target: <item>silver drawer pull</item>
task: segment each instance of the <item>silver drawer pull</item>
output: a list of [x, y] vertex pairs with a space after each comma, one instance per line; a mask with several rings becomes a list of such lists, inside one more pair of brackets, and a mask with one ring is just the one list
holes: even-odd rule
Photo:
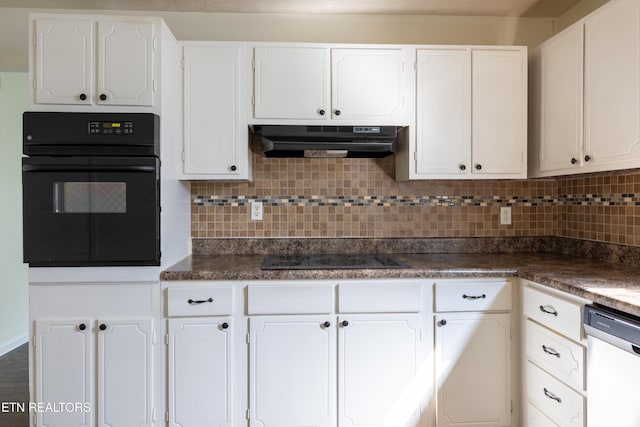
[[486, 294], [478, 295], [469, 295], [463, 294], [462, 298], [469, 300], [473, 300], [484, 299], [486, 298]]
[[189, 299], [188, 302], [190, 304], [194, 304], [211, 303], [214, 301], [212, 297], [209, 298], [205, 300], [197, 300]]
[[545, 396], [560, 403], [561, 403], [561, 398], [548, 391], [545, 387], [544, 389], [544, 392]]
[[558, 313], [553, 306], [547, 305], [546, 306], [540, 305], [539, 308], [543, 313], [550, 314], [557, 317], [558, 315]]
[[544, 352], [555, 357], [560, 358], [560, 353], [558, 352], [554, 349], [545, 345], [542, 345], [542, 348]]

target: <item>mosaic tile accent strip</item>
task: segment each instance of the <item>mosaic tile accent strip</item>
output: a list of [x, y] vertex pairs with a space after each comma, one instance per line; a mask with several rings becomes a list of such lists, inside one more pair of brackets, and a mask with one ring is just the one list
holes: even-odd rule
[[198, 196], [193, 199], [193, 204], [197, 206], [247, 206], [253, 201], [257, 201], [269, 206], [275, 207], [298, 206], [328, 206], [341, 207], [364, 206], [368, 207], [375, 206], [387, 207], [394, 206], [527, 206], [553, 206], [558, 204], [558, 200], [550, 196], [537, 196], [525, 197], [513, 196], [509, 197], [493, 196], [446, 196], [442, 195], [432, 196], [364, 196], [360, 197], [342, 196], [265, 196], [244, 196], [222, 195]]
[[364, 196], [360, 197], [342, 196], [304, 196], [300, 195], [290, 196], [244, 196], [226, 195], [196, 196], [192, 201], [195, 206], [248, 206], [251, 201], [258, 201], [270, 206], [342, 206], [346, 207], [355, 206], [557, 206], [640, 206], [640, 197], [632, 193], [602, 195], [594, 194], [550, 196], [511, 196], [507, 197], [497, 196], [448, 196], [444, 195], [424, 196]]

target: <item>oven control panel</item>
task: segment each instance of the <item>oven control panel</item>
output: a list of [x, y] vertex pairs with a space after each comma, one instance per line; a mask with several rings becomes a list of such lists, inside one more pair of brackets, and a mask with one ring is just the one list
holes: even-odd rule
[[89, 133], [93, 135], [132, 135], [134, 132], [134, 125], [133, 121], [89, 121]]

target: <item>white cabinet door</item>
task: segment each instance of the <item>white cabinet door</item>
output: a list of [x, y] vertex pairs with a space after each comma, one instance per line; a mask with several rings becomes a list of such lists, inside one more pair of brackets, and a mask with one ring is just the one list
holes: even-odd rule
[[168, 364], [169, 408], [169, 427], [198, 427], [204, 425], [214, 427], [233, 427], [232, 412], [232, 380], [233, 366], [231, 321], [227, 318], [192, 318], [188, 319], [168, 319], [169, 347]]
[[582, 164], [583, 128], [583, 55], [584, 37], [582, 25], [576, 25], [564, 31], [540, 49], [539, 60], [540, 85], [539, 90], [539, 120], [537, 132], [539, 136], [539, 151], [533, 155], [539, 155], [539, 170], [544, 172], [565, 170], [578, 167]]
[[417, 143], [416, 174], [439, 175], [443, 174], [464, 175], [471, 173], [471, 149], [470, 144], [471, 110], [470, 51], [464, 48], [459, 49], [421, 49], [417, 51], [417, 110], [416, 125]]
[[93, 362], [94, 358], [92, 334], [92, 322], [88, 319], [75, 319], [63, 320], [35, 320], [35, 366], [31, 369], [35, 376], [35, 400], [44, 404], [58, 402], [76, 402], [90, 405], [90, 411], [72, 411], [68, 412], [54, 411], [37, 411], [36, 416], [37, 426], [60, 427], [89, 427], [93, 425], [93, 411], [95, 407], [93, 399], [93, 392], [95, 385], [93, 378]]
[[403, 119], [405, 111], [404, 86], [405, 74], [404, 55], [402, 49], [332, 49], [331, 54], [332, 98], [332, 118], [342, 120], [364, 120], [386, 122]]
[[248, 133], [245, 115], [246, 109], [242, 107], [244, 98], [243, 63], [245, 48], [237, 44], [221, 44], [213, 46], [185, 46], [183, 52], [184, 66], [184, 174], [188, 179], [198, 174], [207, 175], [209, 179], [248, 179], [250, 175], [250, 168], [248, 144]]
[[526, 67], [526, 52], [519, 50], [494, 49], [496, 50], [472, 50], [472, 153], [474, 174], [517, 177], [526, 177], [526, 144], [527, 140], [526, 127], [527, 118], [526, 101], [527, 84]]
[[97, 370], [98, 392], [98, 427], [108, 427], [153, 426], [153, 371], [152, 366], [153, 350], [152, 337], [153, 331], [151, 319], [111, 320], [98, 320], [98, 363]]
[[93, 95], [92, 91], [93, 83], [93, 23], [88, 20], [56, 20], [40, 19], [35, 21], [35, 54], [32, 72], [35, 79], [35, 102], [45, 104], [91, 104]]
[[155, 85], [154, 76], [154, 36], [152, 23], [144, 22], [115, 22], [98, 22], [97, 92], [95, 102], [99, 104], [112, 105], [126, 105], [153, 106]]
[[417, 49], [416, 123], [415, 158], [415, 179], [481, 179], [526, 178], [526, 129], [527, 113], [526, 49], [479, 49], [467, 46], [455, 48]]
[[527, 403], [526, 415], [527, 427], [558, 427], [558, 424], [550, 419], [538, 409], [530, 403]]
[[338, 347], [338, 425], [342, 427], [359, 426], [395, 426], [416, 425], [420, 415], [420, 394], [410, 391], [421, 389], [415, 384], [419, 382], [418, 374], [420, 369], [419, 350], [421, 345], [419, 315], [415, 314], [404, 314], [400, 315], [361, 315], [339, 316]]
[[483, 426], [501, 427], [511, 425], [511, 367], [510, 314], [462, 313], [436, 314], [436, 353], [435, 357], [437, 401], [437, 427], [460, 427]]
[[254, 51], [254, 117], [272, 119], [326, 119], [330, 118], [329, 86], [330, 82], [329, 49], [320, 47], [256, 47]]
[[585, 28], [585, 148], [584, 152], [585, 168], [593, 167], [599, 170], [637, 167], [640, 161], [640, 0], [623, 0], [609, 3], [586, 20]]
[[292, 427], [296, 426], [321, 427], [335, 426], [336, 412], [335, 408], [336, 394], [336, 329], [331, 316], [266, 316], [249, 318], [250, 345], [250, 426], [255, 427]]

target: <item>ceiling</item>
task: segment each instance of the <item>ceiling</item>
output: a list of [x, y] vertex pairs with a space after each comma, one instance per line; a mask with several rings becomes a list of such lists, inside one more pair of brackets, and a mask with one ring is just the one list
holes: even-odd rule
[[8, 7], [54, 9], [126, 10], [200, 12], [229, 13], [282, 13], [373, 14], [396, 14], [496, 16], [539, 17], [558, 17], [581, 0], [0, 0], [0, 7]]

